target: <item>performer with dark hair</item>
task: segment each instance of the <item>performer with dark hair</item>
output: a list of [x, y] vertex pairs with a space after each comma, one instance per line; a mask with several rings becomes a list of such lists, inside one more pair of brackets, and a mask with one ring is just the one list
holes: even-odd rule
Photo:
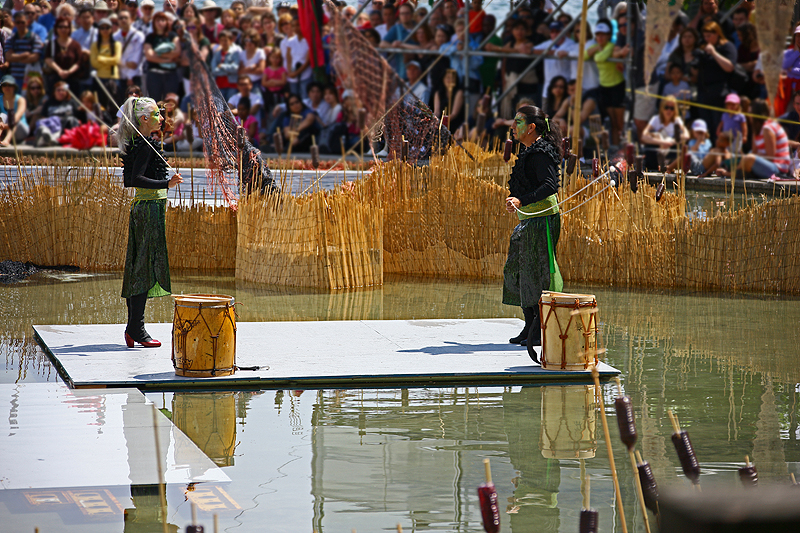
[[144, 316], [147, 298], [169, 295], [171, 289], [165, 230], [165, 215], [167, 199], [167, 190], [183, 182], [179, 173], [167, 179], [167, 166], [161, 151], [157, 149], [150, 135], [159, 129], [162, 120], [157, 103], [151, 98], [129, 97], [123, 106], [118, 138], [122, 155], [124, 186], [136, 188], [136, 194], [130, 209], [129, 232], [122, 291], [128, 308], [128, 319], [125, 335], [126, 345], [132, 349], [137, 342], [145, 347], [159, 347], [162, 343], [151, 338], [145, 329]]
[[503, 303], [522, 307], [525, 320], [524, 328], [518, 336], [510, 339], [510, 343], [528, 345], [530, 356], [538, 363], [532, 347], [541, 344], [541, 330], [538, 303], [543, 290], [562, 291], [563, 283], [555, 258], [555, 252], [560, 233], [560, 217], [556, 193], [559, 187], [561, 154], [561, 135], [557, 125], [549, 119], [541, 109], [526, 104], [518, 109], [515, 118], [514, 137], [526, 147], [519, 155], [510, 175], [509, 186], [509, 196], [506, 200], [506, 208], [509, 213], [516, 213], [520, 221], [512, 232], [507, 260], [504, 271]]

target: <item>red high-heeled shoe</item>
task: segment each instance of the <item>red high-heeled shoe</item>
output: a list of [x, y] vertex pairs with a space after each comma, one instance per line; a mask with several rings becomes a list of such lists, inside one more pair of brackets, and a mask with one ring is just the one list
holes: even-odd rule
[[125, 338], [128, 348], [134, 348], [134, 343], [137, 342], [143, 347], [148, 348], [156, 348], [161, 347], [161, 342], [152, 338], [148, 341], [136, 341], [125, 331]]

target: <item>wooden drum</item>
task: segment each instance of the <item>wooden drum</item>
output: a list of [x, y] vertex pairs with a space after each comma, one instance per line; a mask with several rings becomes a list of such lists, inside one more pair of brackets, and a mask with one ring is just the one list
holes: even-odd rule
[[585, 370], [592, 364], [597, 364], [597, 303], [594, 295], [571, 294], [545, 291], [542, 295], [539, 304], [542, 332], [542, 344], [541, 365], [542, 369], [561, 370]]
[[571, 385], [567, 386], [542, 386], [542, 395], [540, 445], [543, 457], [550, 459], [579, 459], [594, 458], [597, 449], [596, 426], [596, 416], [597, 404], [594, 385]]
[[191, 377], [209, 377], [233, 375], [235, 368], [236, 331], [234, 297], [225, 295], [189, 294], [190, 295], [174, 295], [175, 307], [172, 341], [172, 360], [176, 375]]

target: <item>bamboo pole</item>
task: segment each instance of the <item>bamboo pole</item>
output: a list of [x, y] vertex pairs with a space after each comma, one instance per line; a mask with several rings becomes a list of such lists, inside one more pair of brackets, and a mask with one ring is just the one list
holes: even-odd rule
[[[577, 71], [576, 87], [574, 96], [575, 104], [573, 111], [573, 116], [572, 145], [578, 151], [580, 139], [580, 113], [582, 106], [582, 86], [585, 57], [586, 30], [588, 6], [588, 0], [583, 0], [582, 5], [580, 26], [579, 49]], [[576, 165], [574, 172], [579, 173], [579, 165]]]

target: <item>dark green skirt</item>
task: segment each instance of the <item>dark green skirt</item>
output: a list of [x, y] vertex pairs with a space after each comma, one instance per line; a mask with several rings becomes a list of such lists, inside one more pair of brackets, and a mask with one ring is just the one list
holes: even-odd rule
[[134, 201], [131, 207], [129, 223], [129, 232], [122, 291], [122, 297], [127, 298], [144, 293], [151, 297], [170, 295], [171, 288], [167, 250], [165, 222], [166, 199], [159, 200], [142, 200]]
[[[551, 290], [560, 292], [564, 287], [555, 259], [555, 252], [560, 233], [560, 213], [522, 220], [514, 229], [511, 236], [507, 261], [504, 268], [503, 304], [525, 307], [536, 307], [543, 291]], [[546, 225], [549, 225], [551, 241], [554, 255], [554, 264], [555, 274], [551, 277]]]

